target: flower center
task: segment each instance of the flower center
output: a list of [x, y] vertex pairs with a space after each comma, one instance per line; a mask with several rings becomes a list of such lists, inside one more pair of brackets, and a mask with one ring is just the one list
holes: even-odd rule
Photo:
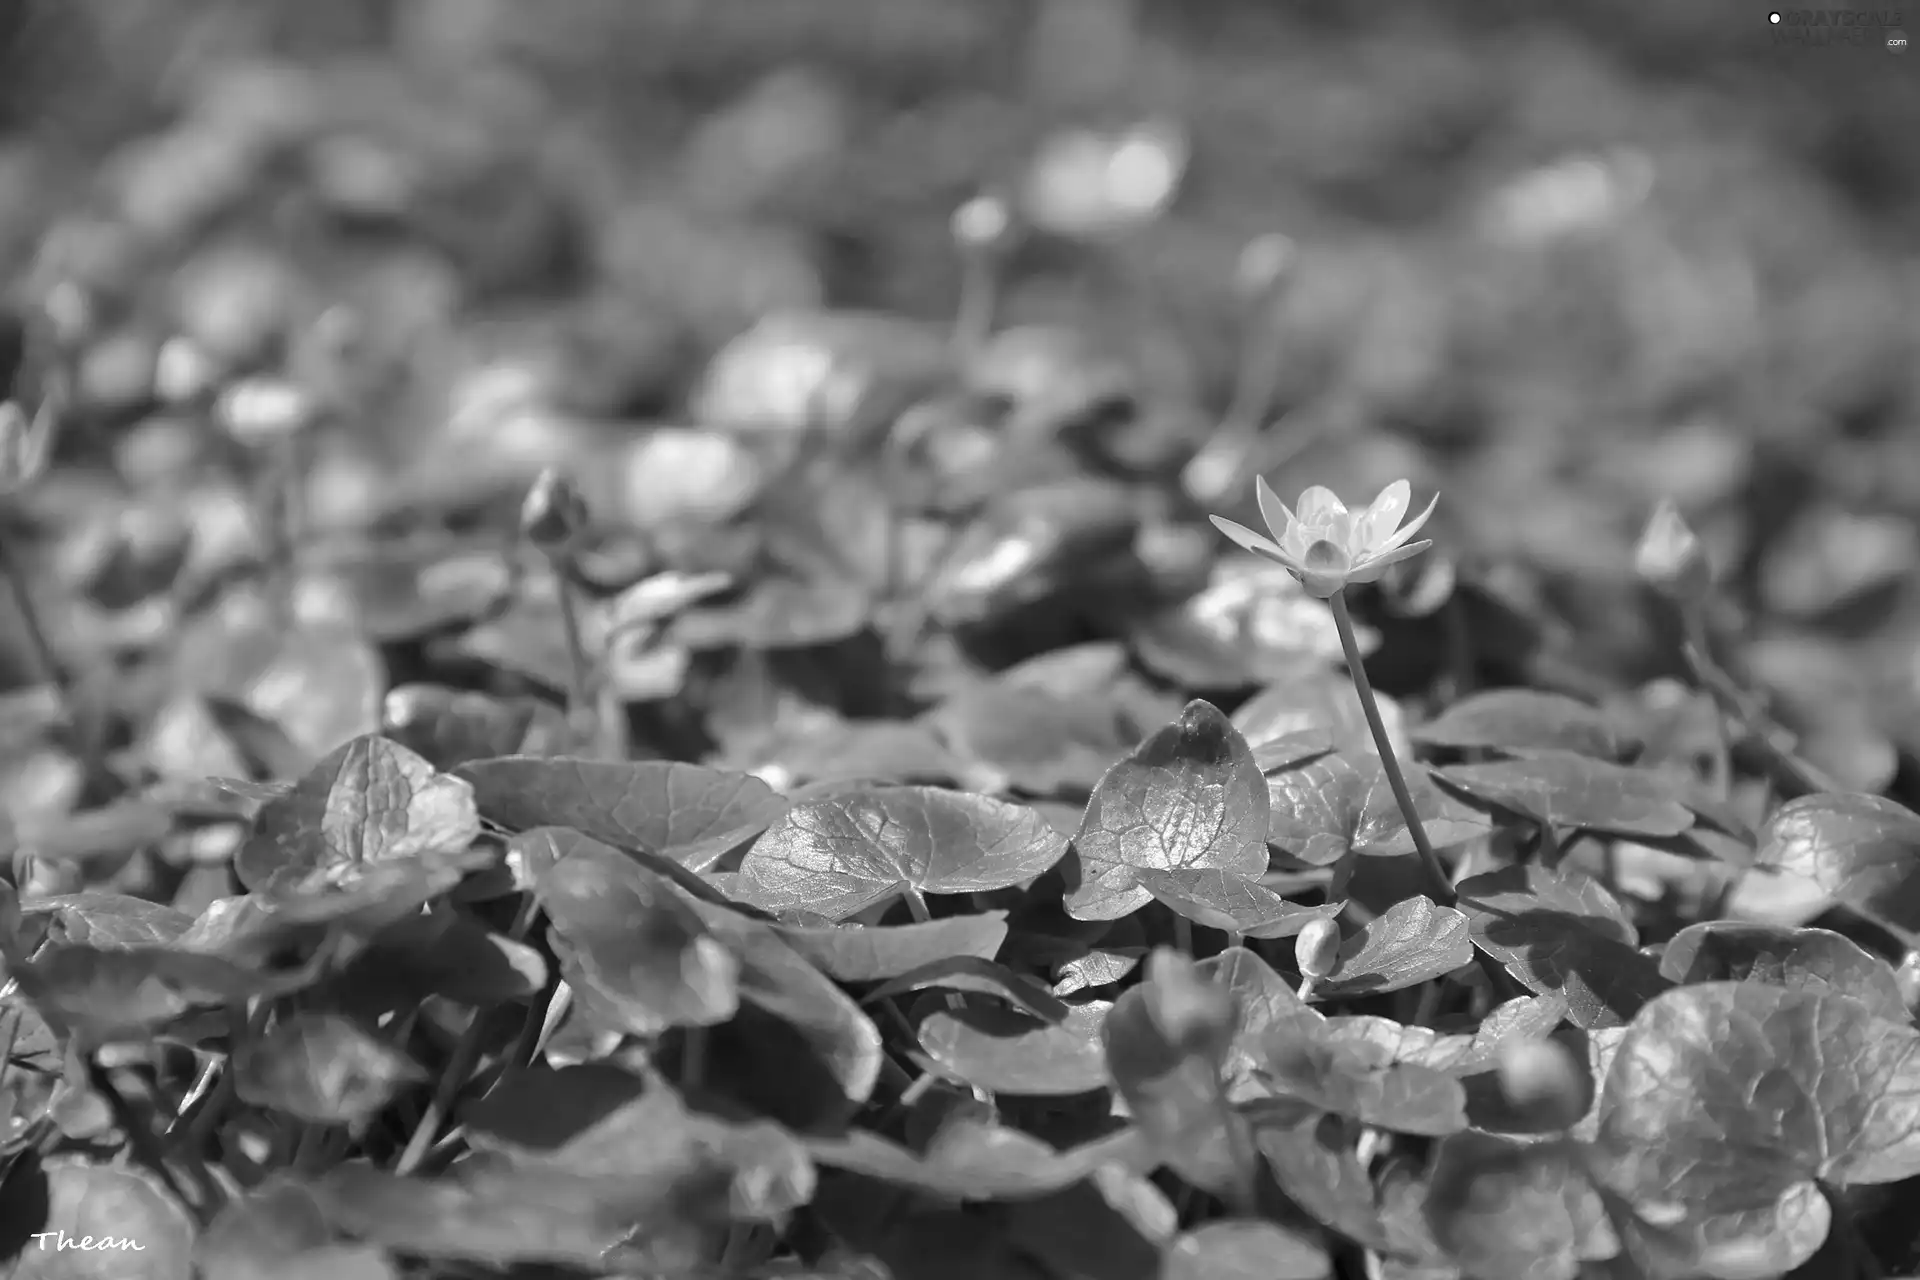
[[1311, 571], [1325, 573], [1341, 573], [1351, 569], [1351, 561], [1346, 550], [1335, 542], [1323, 538], [1315, 541], [1309, 546], [1301, 560], [1302, 566]]

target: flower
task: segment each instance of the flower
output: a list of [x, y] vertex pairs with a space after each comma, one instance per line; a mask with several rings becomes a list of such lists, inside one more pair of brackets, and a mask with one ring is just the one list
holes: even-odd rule
[[1320, 485], [1307, 488], [1299, 498], [1297, 514], [1282, 503], [1263, 479], [1256, 479], [1256, 493], [1262, 516], [1274, 537], [1269, 538], [1219, 516], [1210, 517], [1215, 525], [1242, 548], [1281, 564], [1316, 598], [1330, 599], [1351, 583], [1376, 581], [1387, 567], [1431, 547], [1431, 540], [1408, 541], [1426, 523], [1437, 503], [1437, 495], [1420, 515], [1403, 525], [1412, 490], [1406, 479], [1387, 485], [1363, 512], [1352, 514], [1334, 493]]

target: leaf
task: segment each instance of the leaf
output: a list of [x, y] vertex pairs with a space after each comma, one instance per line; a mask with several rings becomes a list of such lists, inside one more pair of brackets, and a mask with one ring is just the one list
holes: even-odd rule
[[547, 826], [569, 827], [606, 844], [668, 858], [696, 870], [705, 870], [724, 853], [764, 830], [786, 813], [787, 801], [755, 777], [676, 762], [658, 761], [626, 762], [512, 756], [464, 763], [454, 773], [472, 783], [482, 817], [512, 832]]
[[1233, 996], [1237, 1025], [1220, 1070], [1230, 1098], [1237, 1101], [1271, 1094], [1256, 1078], [1264, 1057], [1264, 1042], [1274, 1029], [1323, 1022], [1323, 1016], [1303, 1003], [1295, 992], [1255, 953], [1243, 947], [1233, 947], [1197, 964], [1200, 973], [1224, 985]]
[[1294, 1019], [1266, 1032], [1255, 1071], [1273, 1093], [1300, 1100], [1318, 1109], [1348, 1116], [1377, 1128], [1428, 1136], [1440, 1136], [1466, 1128], [1464, 1090], [1455, 1078], [1426, 1067], [1396, 1062], [1373, 1046], [1336, 1037], [1322, 1020]]
[[1213, 869], [1167, 871], [1147, 869], [1136, 871], [1136, 879], [1158, 902], [1201, 925], [1251, 938], [1270, 939], [1293, 937], [1315, 919], [1334, 917], [1345, 907], [1343, 901], [1310, 907], [1292, 903], [1259, 882], [1229, 871]]
[[862, 1005], [933, 987], [995, 996], [1044, 1021], [1058, 1023], [1066, 1020], [1071, 1009], [1040, 982], [988, 960], [962, 956], [952, 956], [931, 961], [881, 984], [862, 997]]
[[1692, 812], [1664, 778], [1650, 771], [1617, 765], [1562, 751], [1550, 751], [1524, 759], [1452, 766], [1434, 771], [1436, 777], [1487, 804], [1507, 809], [1542, 824], [1631, 836], [1676, 836], [1693, 824]]
[[740, 899], [771, 911], [801, 907], [840, 920], [888, 897], [910, 891], [944, 894], [987, 892], [1028, 881], [1057, 863], [1068, 844], [1039, 814], [1023, 806], [968, 793], [929, 787], [869, 788], [793, 807], [752, 846], [741, 865]]
[[1480, 691], [1452, 704], [1437, 718], [1410, 731], [1417, 744], [1463, 750], [1497, 750], [1516, 755], [1540, 751], [1563, 751], [1605, 761], [1618, 760], [1624, 745], [1607, 715], [1599, 709], [1565, 695], [1524, 688], [1503, 688]]
[[348, 1280], [393, 1280], [398, 1274], [380, 1251], [366, 1246], [334, 1244], [334, 1236], [312, 1195], [300, 1184], [282, 1175], [260, 1185], [244, 1198], [230, 1202], [195, 1242], [194, 1261], [202, 1280], [325, 1280], [326, 1276]]
[[506, 601], [513, 585], [513, 571], [505, 557], [494, 547], [464, 549], [441, 546], [412, 546], [384, 544], [329, 568], [353, 596], [357, 612], [373, 638], [385, 644], [410, 640], [482, 617]]
[[1150, 964], [1146, 982], [1121, 994], [1100, 1028], [1110, 1077], [1134, 1122], [1158, 1158], [1195, 1186], [1216, 1195], [1226, 1195], [1240, 1182], [1234, 1143], [1226, 1125], [1236, 1125], [1245, 1141], [1244, 1121], [1220, 1104], [1217, 1059], [1197, 1045], [1184, 1045], [1171, 1039], [1155, 1007], [1180, 996], [1166, 990], [1161, 977]]
[[1268, 788], [1244, 739], [1212, 704], [1197, 700], [1188, 704], [1178, 720], [1154, 733], [1106, 773], [1093, 793], [1074, 842], [1083, 880], [1066, 898], [1067, 913], [1077, 920], [1107, 920], [1122, 917], [1153, 900], [1149, 891], [1138, 883], [1137, 870], [1226, 870], [1253, 877], [1267, 869]]
[[[1400, 856], [1415, 852], [1413, 838], [1377, 755], [1353, 756], [1334, 754], [1267, 776], [1270, 804], [1268, 839], [1300, 860], [1315, 866], [1330, 865], [1349, 855]], [[1486, 818], [1433, 784], [1423, 766], [1409, 763], [1402, 767], [1414, 806], [1434, 847], [1443, 848], [1483, 835], [1491, 825]]]
[[1333, 970], [1314, 984], [1316, 998], [1382, 993], [1403, 989], [1455, 971], [1472, 962], [1473, 952], [1467, 917], [1452, 908], [1440, 907], [1427, 897], [1417, 896], [1401, 902], [1344, 940]]
[[1816, 794], [1795, 799], [1777, 809], [1761, 828], [1756, 864], [1787, 870], [1811, 880], [1829, 896], [1906, 936], [1910, 944], [1920, 940], [1920, 815], [1884, 797], [1856, 794]]
[[1878, 1017], [1905, 1022], [1910, 1017], [1892, 966], [1844, 936], [1828, 930], [1716, 920], [1698, 923], [1681, 930], [1665, 945], [1660, 957], [1660, 971], [1668, 980], [1680, 985], [1721, 981], [1756, 981], [1817, 994], [1828, 993], [1864, 1001]]
[[851, 983], [888, 980], [947, 959], [990, 959], [997, 955], [1007, 936], [1007, 915], [1003, 910], [893, 926], [775, 927], [779, 937], [836, 981]]
[[1022, 792], [1033, 795], [1084, 794], [1095, 786], [1112, 761], [1135, 744], [1137, 736], [1117, 700], [1099, 690], [1079, 695], [1002, 680], [966, 687], [926, 714], [924, 720], [956, 754], [997, 771]]
[[807, 1139], [807, 1148], [818, 1163], [955, 1199], [1004, 1201], [1050, 1195], [1084, 1179], [1106, 1164], [1137, 1170], [1148, 1165], [1138, 1133], [1128, 1128], [1059, 1152], [1029, 1133], [998, 1123], [949, 1123], [940, 1129], [921, 1155], [865, 1129], [850, 1129], [843, 1135]]
[[1568, 1147], [1559, 1142], [1523, 1143], [1471, 1131], [1443, 1138], [1431, 1176], [1424, 1209], [1435, 1241], [1464, 1271], [1480, 1280], [1574, 1280], [1582, 1274], [1582, 1263], [1611, 1259], [1621, 1248], [1601, 1200]]
[[43, 948], [31, 962], [14, 965], [11, 974], [51, 1026], [62, 1027], [94, 1045], [145, 1040], [193, 1011], [269, 993], [282, 994], [312, 983], [312, 975], [282, 976], [237, 966], [219, 957], [161, 948], [100, 949], [80, 944]]
[[261, 1039], [244, 1042], [235, 1053], [233, 1069], [238, 1096], [249, 1103], [270, 1107], [309, 1123], [357, 1126], [373, 1116], [407, 1086], [427, 1079], [427, 1073], [399, 1050], [369, 1034], [351, 1019], [331, 1014], [300, 1014], [278, 1021]]
[[1284, 1105], [1255, 1104], [1247, 1110], [1254, 1123], [1256, 1144], [1281, 1190], [1299, 1207], [1321, 1223], [1371, 1250], [1391, 1252], [1393, 1240], [1383, 1222], [1372, 1179], [1356, 1154], [1357, 1125], [1347, 1119], [1288, 1102]]
[[586, 1063], [557, 1068], [536, 1064], [507, 1074], [491, 1091], [469, 1102], [459, 1114], [471, 1141], [479, 1149], [511, 1153], [556, 1151], [643, 1094], [647, 1081], [624, 1068], [608, 1063]]
[[620, 851], [572, 831], [549, 832], [559, 856], [535, 875], [535, 893], [549, 920], [549, 937], [567, 983], [578, 993], [590, 993], [600, 1014], [616, 1018], [615, 1028], [640, 1036], [653, 1036], [673, 1026], [709, 1026], [734, 1017], [739, 1001], [740, 963], [671, 883], [651, 873]]
[[178, 940], [192, 924], [192, 916], [171, 907], [121, 893], [89, 892], [41, 897], [21, 904], [23, 930], [44, 930], [43, 940], [52, 945], [84, 944], [104, 949], [166, 946]]
[[347, 743], [318, 764], [287, 795], [267, 802], [235, 859], [235, 872], [246, 889], [271, 893], [300, 887], [317, 875], [329, 878], [369, 863], [418, 861], [461, 852], [480, 834], [472, 787], [457, 778], [437, 773], [425, 759], [398, 744], [378, 737], [361, 737]]
[[1459, 908], [1468, 916], [1472, 941], [1531, 991], [1563, 994], [1568, 1001], [1568, 1018], [1588, 1030], [1626, 1024], [1644, 1004], [1669, 986], [1655, 960], [1637, 949], [1637, 934], [1620, 905], [1600, 883], [1569, 869], [1551, 870], [1537, 866], [1513, 866], [1469, 878], [1456, 886]]
[[[54, 1157], [44, 1163], [46, 1210], [37, 1232], [27, 1235], [8, 1280], [191, 1280], [194, 1225], [186, 1211], [144, 1170], [95, 1164], [76, 1157]], [[89, 1237], [96, 1243], [93, 1249], [74, 1247]]]
[[1330, 753], [1334, 748], [1334, 735], [1316, 725], [1251, 743], [1251, 748], [1257, 765], [1265, 775], [1302, 765], [1317, 757]]
[[327, 985], [345, 1001], [355, 1001], [355, 1011], [372, 1017], [391, 1011], [403, 1012], [427, 998], [436, 997], [475, 1007], [488, 1007], [509, 1001], [530, 999], [544, 991], [548, 976], [547, 963], [538, 949], [498, 934], [443, 902], [394, 922], [371, 938]]
[[1274, 1223], [1246, 1218], [1214, 1221], [1184, 1233], [1168, 1248], [1159, 1280], [1321, 1280], [1333, 1274], [1333, 1263], [1322, 1248]]
[[[1261, 743], [1308, 730], [1331, 736], [1331, 748], [1354, 760], [1377, 754], [1366, 715], [1350, 680], [1331, 668], [1317, 664], [1302, 673], [1268, 686], [1237, 709], [1232, 721], [1249, 742]], [[1406, 742], [1398, 705], [1384, 695], [1376, 699], [1400, 761], [1411, 760], [1410, 745]]]
[[1328, 1018], [1328, 1034], [1336, 1041], [1366, 1041], [1386, 1051], [1391, 1061], [1426, 1067], [1460, 1078], [1494, 1070], [1499, 1054], [1507, 1045], [1546, 1038], [1564, 1020], [1567, 1004], [1564, 996], [1556, 995], [1516, 997], [1491, 1010], [1469, 1033], [1445, 1034], [1431, 1027], [1403, 1024], [1370, 1014]]
[[1746, 1225], [1752, 1236], [1781, 1253], [1798, 1253], [1798, 1220], [1823, 1187], [1841, 1188], [1898, 1181], [1920, 1174], [1920, 1031], [1873, 1014], [1853, 999], [1750, 982], [1713, 982], [1676, 988], [1652, 1001], [1632, 1021], [1609, 1066], [1600, 1104], [1598, 1141], [1608, 1182], [1646, 1208], [1682, 1206], [1689, 1220], [1752, 1214]]
[[1007, 1009], [971, 1006], [950, 1012], [934, 1012], [918, 1028], [921, 1049], [951, 1078], [967, 1085], [1016, 1096], [1068, 1096], [1102, 1088], [1109, 1080], [1099, 1031], [1111, 1004], [1096, 1001], [1072, 1007], [1064, 1021], [1053, 1025]]
[[548, 756], [565, 754], [574, 740], [564, 712], [550, 703], [531, 697], [501, 698], [482, 693], [429, 684], [407, 684], [391, 690], [385, 698], [381, 735], [416, 752], [438, 769], [447, 770], [471, 761], [510, 755]]

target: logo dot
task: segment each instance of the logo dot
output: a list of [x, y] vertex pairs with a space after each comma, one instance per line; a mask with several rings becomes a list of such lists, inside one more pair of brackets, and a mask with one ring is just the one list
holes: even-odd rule
[[1777, 25], [1782, 22], [1782, 16], [1779, 11], [1769, 12], [1768, 18], [1769, 24]]

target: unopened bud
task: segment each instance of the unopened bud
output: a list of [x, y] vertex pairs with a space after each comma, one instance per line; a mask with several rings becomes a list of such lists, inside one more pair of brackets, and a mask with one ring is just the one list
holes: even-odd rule
[[210, 356], [192, 339], [177, 335], [163, 342], [156, 356], [153, 380], [155, 394], [162, 403], [176, 406], [196, 402], [212, 393], [219, 379], [219, 369]]
[[0, 494], [10, 495], [22, 491], [36, 481], [46, 470], [52, 434], [52, 411], [46, 405], [32, 422], [17, 401], [0, 402]]
[[222, 394], [216, 406], [215, 416], [227, 433], [243, 445], [263, 446], [296, 436], [309, 428], [317, 417], [317, 407], [311, 396], [300, 386], [280, 378], [258, 377], [235, 383]]
[[1569, 1129], [1580, 1121], [1592, 1103], [1593, 1077], [1566, 1046], [1551, 1038], [1510, 1044], [1498, 1054], [1496, 1076], [1504, 1098], [1517, 1115], [1530, 1127], [1542, 1131]]
[[1318, 980], [1332, 973], [1337, 964], [1342, 942], [1340, 930], [1335, 920], [1320, 916], [1307, 924], [1295, 937], [1295, 957], [1297, 966], [1303, 977], [1312, 980]]
[[1698, 603], [1711, 590], [1713, 573], [1699, 540], [1671, 501], [1664, 499], [1657, 505], [1635, 548], [1635, 571], [1644, 583], [1676, 603]]
[[1274, 296], [1291, 275], [1298, 261], [1299, 253], [1295, 241], [1277, 232], [1254, 237], [1242, 250], [1234, 274], [1235, 291], [1247, 302], [1263, 301]]
[[1012, 236], [1013, 224], [1011, 212], [1006, 202], [996, 195], [984, 194], [968, 200], [957, 208], [951, 219], [951, 233], [959, 246], [970, 253], [991, 252], [1003, 247]]
[[521, 511], [521, 528], [528, 540], [545, 554], [554, 555], [570, 552], [588, 527], [590, 516], [585, 500], [573, 482], [557, 469], [550, 467], [542, 471], [528, 492]]
[[1149, 1015], [1169, 1044], [1183, 1053], [1196, 1054], [1216, 1062], [1223, 1057], [1238, 1025], [1238, 1012], [1232, 990], [1202, 974], [1189, 956], [1162, 946], [1147, 957], [1145, 991]]
[[1920, 1016], [1920, 950], [1908, 950], [1896, 970], [1896, 981], [1910, 1015]]

